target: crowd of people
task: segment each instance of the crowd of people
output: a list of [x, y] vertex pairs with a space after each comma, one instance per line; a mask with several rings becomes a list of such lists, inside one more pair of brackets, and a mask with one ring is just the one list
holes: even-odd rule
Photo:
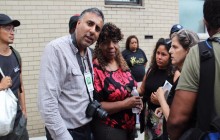
[[[220, 0], [205, 0], [203, 9], [204, 21], [209, 37], [206, 41], [200, 42], [198, 35], [194, 32], [186, 29], [180, 24], [174, 24], [170, 31], [169, 38], [159, 38], [152, 53], [151, 61], [147, 70], [146, 69], [148, 60], [144, 52], [140, 47], [137, 35], [129, 35], [126, 40], [125, 49], [121, 53], [119, 43], [125, 37], [119, 26], [109, 22], [104, 23], [104, 14], [97, 8], [90, 8], [86, 9], [80, 14], [76, 14], [70, 18], [69, 25], [69, 34], [60, 38], [53, 40], [47, 44], [41, 57], [38, 98], [38, 108], [45, 125], [46, 140], [134, 140], [136, 132], [135, 124], [140, 118], [140, 133], [144, 132], [145, 140], [186, 140], [192, 138], [195, 140], [216, 140], [220, 139], [220, 101], [219, 88], [220, 80], [219, 76], [220, 68]], [[0, 135], [0, 140], [28, 140], [27, 119], [24, 85], [22, 79], [22, 65], [20, 55], [10, 44], [13, 44], [15, 29], [21, 23], [17, 20], [12, 20], [8, 15], [0, 14], [0, 70], [2, 71], [0, 75], [0, 92], [10, 88], [17, 99], [17, 110], [13, 125], [13, 130], [4, 135]], [[204, 90], [204, 79], [207, 78], [209, 90]], [[134, 89], [137, 89], [139, 96], [133, 96]], [[138, 109], [138, 113], [131, 112], [134, 108]], [[94, 50], [89, 47], [96, 42]], [[208, 73], [211, 68], [212, 74]], [[207, 105], [203, 102], [207, 100]], [[201, 50], [202, 46], [205, 50]]]

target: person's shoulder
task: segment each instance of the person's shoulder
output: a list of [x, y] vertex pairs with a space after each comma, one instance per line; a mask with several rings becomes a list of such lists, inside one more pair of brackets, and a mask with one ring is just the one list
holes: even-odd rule
[[179, 70], [177, 70], [174, 72], [173, 83], [179, 78], [181, 74]]
[[21, 58], [20, 54], [16, 49], [11, 46], [9, 46], [12, 51], [15, 55], [18, 60], [19, 64], [20, 66], [21, 64]]
[[127, 52], [127, 49], [124, 49], [122, 52], [122, 54]]
[[[220, 45], [219, 39], [220, 37], [220, 33], [215, 33], [217, 34], [213, 35], [213, 38], [219, 38], [217, 40], [219, 41], [213, 41], [212, 43], [213, 47], [215, 47], [219, 49]], [[214, 50], [215, 50], [215, 49], [214, 48]]]
[[125, 56], [129, 54], [130, 52], [130, 51], [126, 49], [122, 51], [122, 55]]
[[145, 54], [145, 52], [140, 48], [138, 48], [137, 51], [142, 53]]
[[67, 36], [63, 36], [55, 39], [51, 41], [47, 44], [47, 47], [63, 46], [66, 44], [70, 44], [69, 43], [71, 36], [69, 35], [65, 35]]
[[[199, 55], [199, 44], [196, 44], [196, 45], [191, 48], [190, 47], [189, 54], [192, 55], [196, 55], [194, 54], [198, 55], [197, 54]], [[187, 56], [188, 58], [188, 55]]]
[[143, 52], [145, 52], [140, 48], [139, 48], [136, 50]]
[[9, 47], [12, 51], [18, 55], [20, 55], [20, 54], [14, 47], [10, 46]]

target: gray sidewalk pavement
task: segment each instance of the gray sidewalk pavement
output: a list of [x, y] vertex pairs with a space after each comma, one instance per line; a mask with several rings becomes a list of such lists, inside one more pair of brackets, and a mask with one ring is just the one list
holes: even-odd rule
[[42, 137], [34, 137], [28, 139], [30, 140], [46, 140], [46, 137], [44, 136], [40, 136]]

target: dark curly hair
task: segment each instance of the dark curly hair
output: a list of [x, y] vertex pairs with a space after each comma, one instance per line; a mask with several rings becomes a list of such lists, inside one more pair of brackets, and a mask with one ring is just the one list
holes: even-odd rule
[[[93, 57], [93, 60], [97, 58], [98, 61], [103, 70], [107, 70], [105, 68], [106, 65], [107, 67], [108, 63], [105, 58], [107, 56], [104, 56], [101, 49], [100, 50], [100, 45], [105, 44], [107, 44], [112, 41], [114, 42], [118, 42], [122, 40], [123, 39], [123, 35], [118, 27], [112, 23], [105, 23], [100, 34], [95, 46]], [[119, 67], [121, 67], [123, 71], [125, 71], [129, 70], [129, 68], [121, 53], [119, 49], [117, 49], [116, 52], [116, 61], [119, 65]]]
[[[171, 48], [171, 40], [169, 39], [160, 38], [157, 42], [155, 47], [153, 51], [153, 54], [151, 58], [150, 68], [148, 68], [152, 70], [150, 71], [154, 71], [153, 72], [159, 69], [159, 68], [156, 62], [156, 55], [157, 49], [158, 49], [160, 45], [164, 45], [168, 53], [169, 53], [169, 49]], [[173, 76], [176, 69], [173, 65], [172, 66], [171, 60], [170, 58], [169, 61], [167, 68], [167, 72], [168, 76]]]
[[127, 38], [126, 43], [126, 50], [130, 50], [130, 47], [129, 46], [132, 38], [135, 38], [137, 41], [137, 50], [139, 47], [139, 42], [138, 38], [134, 35], [131, 35]]
[[204, 19], [206, 20], [211, 28], [216, 29], [220, 28], [220, 9], [219, 11], [220, 5], [220, 1], [218, 0], [205, 0], [205, 2], [203, 8]]

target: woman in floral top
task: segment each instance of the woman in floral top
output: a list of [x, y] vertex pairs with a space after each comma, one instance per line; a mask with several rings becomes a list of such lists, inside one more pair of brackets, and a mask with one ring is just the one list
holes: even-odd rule
[[94, 138], [96, 140], [118, 140], [116, 139], [125, 140], [134, 140], [132, 133], [135, 127], [135, 114], [132, 113], [132, 108], [135, 107], [142, 108], [142, 102], [140, 97], [135, 96], [131, 97], [131, 92], [132, 88], [137, 86], [136, 82], [132, 76], [130, 71], [127, 65], [120, 52], [118, 41], [122, 40], [123, 36], [120, 29], [111, 23], [106, 23], [103, 28], [97, 41], [94, 52], [93, 67], [94, 65], [94, 99], [99, 101], [101, 103], [101, 107], [109, 113], [109, 114], [105, 120], [102, 120], [98, 118], [94, 118], [93, 122]]

